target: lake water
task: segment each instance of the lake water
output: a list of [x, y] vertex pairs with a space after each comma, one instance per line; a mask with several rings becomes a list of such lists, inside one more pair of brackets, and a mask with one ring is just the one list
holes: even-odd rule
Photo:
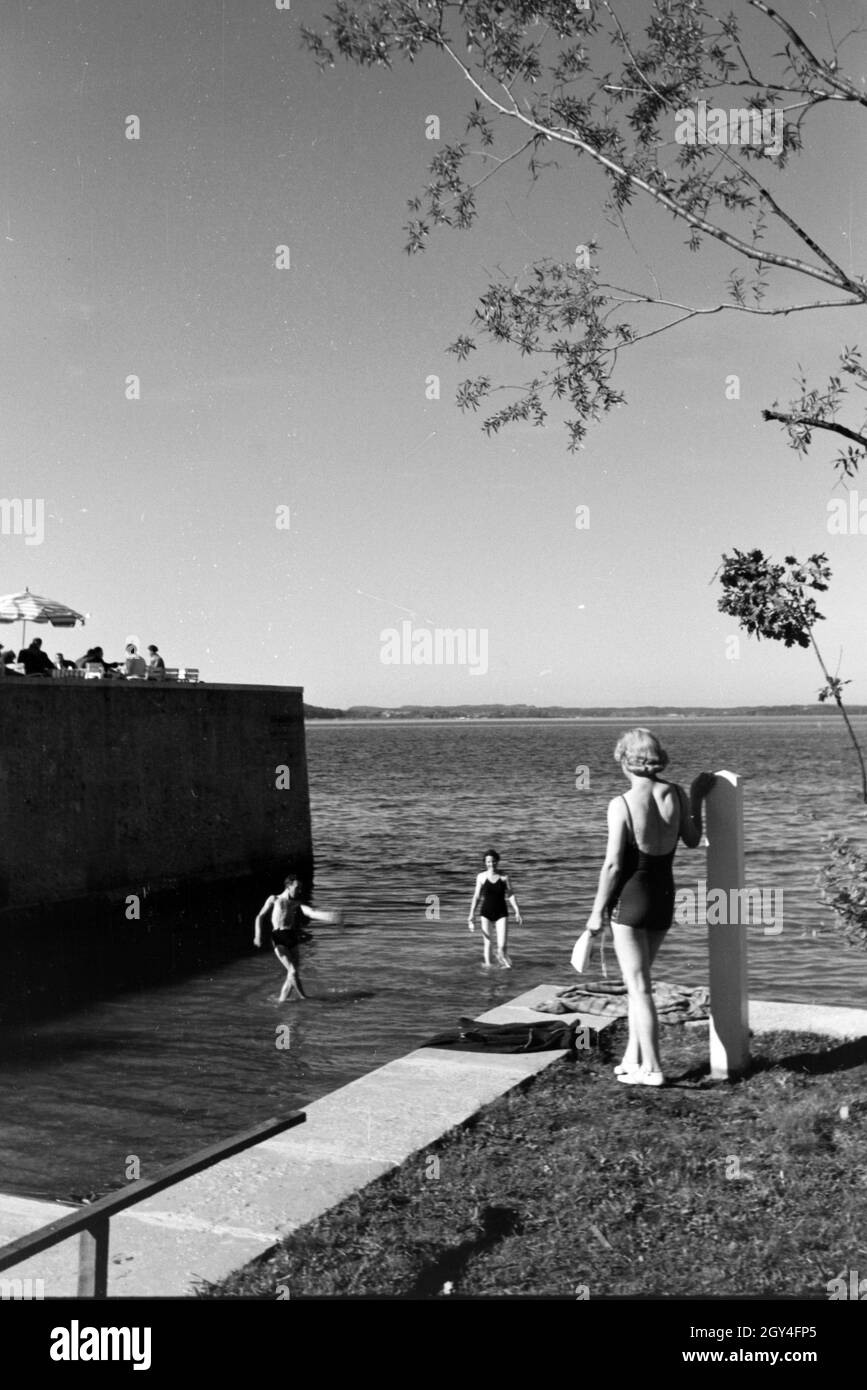
[[[251, 1124], [295, 1109], [418, 1045], [430, 1035], [541, 983], [564, 985], [574, 981], [568, 955], [592, 903], [605, 842], [605, 804], [626, 785], [611, 755], [622, 721], [313, 724], [307, 734], [316, 863], [316, 905], [346, 911], [345, 928], [318, 926], [302, 960], [308, 1003], [277, 1004], [282, 972], [269, 949], [181, 983], [123, 996], [60, 1019], [4, 1031], [0, 1079], [0, 1191], [52, 1197], [88, 1196], [124, 1184], [134, 1155], [143, 1175]], [[843, 944], [815, 888], [823, 830], [837, 829], [867, 840], [867, 812], [859, 799], [857, 766], [841, 720], [819, 715], [797, 719], [664, 720], [656, 725], [671, 755], [670, 777], [687, 785], [697, 771], [727, 769], [744, 774], [748, 885], [783, 892], [783, 931], [771, 935], [759, 924], [749, 927], [750, 989], [753, 997], [867, 1006], [867, 956]], [[480, 933], [468, 934], [466, 919], [474, 881], [487, 847], [496, 847], [515, 888], [526, 924], [509, 932], [513, 970], [482, 971]], [[706, 982], [706, 928], [675, 925], [658, 960], [657, 978], [692, 985]], [[679, 849], [675, 867], [679, 886], [693, 888], [704, 875], [704, 851]], [[590, 786], [576, 788], [576, 769], [583, 767]], [[867, 718], [855, 725], [867, 737]]]

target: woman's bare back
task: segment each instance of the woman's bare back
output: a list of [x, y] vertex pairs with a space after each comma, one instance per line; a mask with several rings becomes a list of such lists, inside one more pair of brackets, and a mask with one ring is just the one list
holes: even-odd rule
[[682, 812], [680, 791], [676, 784], [646, 779], [646, 787], [634, 787], [624, 796], [630, 812], [637, 846], [643, 852], [654, 855], [667, 855], [676, 847], [679, 838]]

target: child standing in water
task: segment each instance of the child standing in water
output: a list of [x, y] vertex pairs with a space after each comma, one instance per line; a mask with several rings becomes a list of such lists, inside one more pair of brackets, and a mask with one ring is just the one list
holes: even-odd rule
[[469, 930], [474, 932], [474, 915], [478, 905], [480, 913], [483, 942], [483, 965], [489, 968], [491, 964], [491, 927], [496, 931], [496, 961], [502, 968], [512, 968], [507, 952], [508, 932], [508, 917], [507, 900], [512, 906], [517, 924], [521, 926], [522, 920], [518, 905], [507, 876], [498, 874], [499, 854], [491, 848], [485, 855], [485, 871], [477, 876], [468, 922]]
[[306, 938], [305, 919], [334, 924], [341, 920], [340, 914], [318, 911], [302, 901], [301, 881], [294, 871], [285, 878], [283, 892], [270, 896], [256, 917], [254, 929], [254, 946], [262, 947], [262, 931], [269, 914], [271, 919], [271, 942], [274, 952], [286, 971], [286, 977], [279, 996], [279, 1002], [284, 1002], [294, 990], [300, 999], [306, 998], [301, 985], [299, 970], [299, 947]]

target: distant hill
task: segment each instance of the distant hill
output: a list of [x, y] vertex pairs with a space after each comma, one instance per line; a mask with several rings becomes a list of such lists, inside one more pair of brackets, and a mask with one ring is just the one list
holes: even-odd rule
[[[345, 710], [304, 705], [304, 715], [307, 720], [349, 719], [354, 720], [447, 719], [451, 720], [545, 718], [571, 719], [617, 717], [626, 722], [638, 720], [658, 721], [682, 718], [775, 715], [814, 717], [839, 717], [834, 705], [814, 703], [802, 705], [719, 707], [689, 706], [574, 707], [494, 704], [488, 705], [423, 706], [407, 705], [394, 708], [373, 706], [352, 706]], [[847, 707], [850, 714], [867, 715], [867, 706]]]

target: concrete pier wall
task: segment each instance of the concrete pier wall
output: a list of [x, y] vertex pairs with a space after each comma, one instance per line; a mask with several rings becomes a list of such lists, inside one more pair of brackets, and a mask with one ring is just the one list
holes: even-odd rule
[[100, 973], [114, 984], [137, 981], [133, 959], [144, 947], [153, 964], [163, 955], [168, 972], [178, 955], [193, 966], [201, 953], [186, 950], [194, 936], [214, 947], [226, 932], [221, 903], [243, 917], [264, 887], [271, 891], [291, 861], [312, 872], [312, 848], [301, 688], [21, 679], [0, 681], [0, 954], [10, 974], [0, 996], [34, 992], [41, 973], [58, 953], [70, 968], [100, 960]]

